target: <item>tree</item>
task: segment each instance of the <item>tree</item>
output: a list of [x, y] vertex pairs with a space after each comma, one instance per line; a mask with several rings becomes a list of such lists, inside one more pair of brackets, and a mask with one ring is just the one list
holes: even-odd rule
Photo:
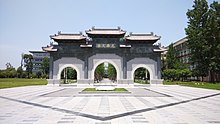
[[169, 46], [169, 48], [167, 54], [166, 60], [163, 60], [166, 62], [162, 62], [166, 65], [163, 65], [165, 70], [165, 68], [170, 69], [184, 69], [188, 68], [187, 64], [182, 63], [177, 57], [177, 53], [178, 54], [174, 47], [173, 48], [173, 44], [172, 42]]
[[116, 75], [117, 75], [115, 67], [111, 64], [109, 62], [108, 67], [108, 71], [107, 69], [108, 73], [108, 78], [111, 80], [115, 81], [116, 79]]
[[15, 78], [17, 74], [16, 71], [16, 69], [15, 68], [11, 68], [10, 70], [9, 68], [9, 77], [11, 78]]
[[177, 52], [173, 46], [173, 44], [172, 42], [169, 46], [168, 52], [167, 53], [166, 64], [166, 68], [169, 69], [180, 69], [185, 68], [185, 65], [179, 61], [179, 59], [177, 57]]
[[37, 78], [43, 77], [42, 76], [42, 71], [40, 70], [39, 71], [38, 70], [36, 74]]
[[13, 67], [10, 63], [6, 63], [6, 68], [4, 71], [3, 69], [1, 73], [3, 73], [1, 75], [5, 78], [12, 78], [16, 77], [16, 73], [17, 75], [15, 68], [13, 68]]
[[37, 74], [31, 74], [31, 78], [37, 78]]
[[208, 66], [209, 66], [210, 80], [211, 82], [215, 82], [216, 80], [216, 74], [220, 72], [220, 4], [217, 3], [219, 2], [214, 1], [210, 6], [210, 8], [208, 12], [208, 19], [206, 25], [207, 29], [206, 34], [207, 38], [206, 38], [208, 42], [207, 47], [208, 55], [207, 55], [210, 61]]
[[176, 69], [166, 69], [163, 71], [163, 75], [165, 79], [173, 81], [174, 80], [176, 80], [174, 79], [178, 77], [178, 73]]
[[44, 57], [41, 65], [42, 65], [42, 67], [43, 73], [48, 75], [49, 73], [49, 58], [48, 57]]
[[163, 78], [170, 80], [178, 80], [182, 79], [182, 80], [187, 78], [190, 75], [187, 75], [184, 73], [184, 76], [182, 72], [187, 72], [185, 71], [187, 70], [191, 71], [188, 69], [188, 65], [181, 62], [177, 57], [178, 53], [177, 52], [173, 46], [173, 44], [172, 42], [169, 46], [169, 51], [168, 49], [166, 60], [164, 60], [163, 65], [164, 63], [163, 68], [163, 73], [162, 71]]
[[210, 5], [210, 9], [209, 10], [208, 4], [206, 0], [195, 0], [194, 3], [193, 8], [192, 10], [188, 10], [187, 14], [188, 20], [189, 18], [188, 27], [184, 30], [186, 31], [188, 47], [191, 49], [191, 60], [194, 65], [196, 65], [195, 69], [194, 73], [195, 72], [200, 76], [207, 76], [209, 72], [211, 76], [211, 82], [215, 82], [215, 73], [220, 71], [220, 54], [219, 56], [220, 50], [220, 39], [219, 41], [220, 29], [219, 16], [220, 11], [218, 2], [214, 2]]
[[26, 71], [28, 76], [28, 78], [30, 78], [30, 74], [32, 74], [32, 70], [33, 66], [32, 62], [33, 56], [30, 54], [24, 54], [24, 57], [23, 55], [25, 64], [24, 66], [26, 67]]
[[14, 67], [8, 62], [7, 64], [6, 62], [6, 69], [10, 69]]
[[24, 55], [22, 52], [21, 57], [21, 62], [20, 65], [21, 63], [20, 67], [23, 68]]
[[147, 70], [145, 68], [141, 67], [137, 69], [136, 69], [134, 73], [135, 74], [135, 78], [142, 79], [144, 78], [145, 80], [146, 76], [146, 72]]
[[18, 67], [17, 70], [17, 77], [20, 78], [22, 77], [23, 70], [22, 67]]
[[96, 69], [95, 70], [95, 77], [94, 77], [96, 81], [101, 81], [105, 73], [105, 69], [104, 64], [103, 62], [102, 64], [98, 65]]
[[163, 58], [165, 57], [162, 57], [161, 64], [161, 71], [165, 70], [167, 68], [167, 64], [165, 59]]
[[22, 76], [22, 78], [26, 78], [27, 76], [27, 72], [25, 71], [23, 71]]
[[74, 68], [69, 67], [68, 69], [67, 67], [67, 78], [70, 79], [77, 79], [77, 74], [76, 70], [72, 69]]
[[[63, 69], [61, 73], [61, 79], [64, 79], [64, 85], [65, 83], [69, 83], [72, 81], [70, 80], [77, 79], [77, 74], [76, 70], [71, 67], [67, 67]], [[49, 76], [45, 74], [42, 75], [43, 78], [47, 78]]]
[[178, 72], [178, 78], [181, 78], [183, 80], [181, 81], [187, 80], [187, 77], [189, 77], [193, 74], [192, 73], [189, 69], [181, 69], [183, 70], [178, 70], [177, 74]]
[[7, 78], [8, 76], [7, 72], [5, 71], [7, 70], [0, 70], [0, 78]]

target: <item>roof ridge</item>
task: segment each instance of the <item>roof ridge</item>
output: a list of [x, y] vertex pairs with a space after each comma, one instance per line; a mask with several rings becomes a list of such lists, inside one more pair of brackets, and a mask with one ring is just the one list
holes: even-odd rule
[[97, 30], [95, 31], [99, 30], [97, 31], [103, 30], [108, 31], [106, 30], [115, 31], [125, 31], [121, 29], [122, 28], [118, 26], [117, 28], [96, 28], [94, 25], [92, 28], [87, 31], [93, 31]]
[[79, 35], [80, 36], [84, 34], [73, 34], [63, 33], [58, 35]]
[[94, 30], [119, 30], [120, 32], [120, 29], [110, 28], [100, 28], [98, 29], [91, 29]]
[[61, 31], [58, 31], [58, 35], [83, 35], [83, 33], [82, 32], [76, 33], [61, 33]]
[[131, 36], [155, 36], [153, 32], [149, 33], [132, 33], [132, 32], [128, 35]]

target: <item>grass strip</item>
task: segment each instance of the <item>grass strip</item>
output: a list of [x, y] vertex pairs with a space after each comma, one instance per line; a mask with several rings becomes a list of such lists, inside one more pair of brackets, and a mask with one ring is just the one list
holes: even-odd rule
[[12, 78], [0, 78], [0, 89], [5, 88], [17, 87], [24, 86], [39, 85], [45, 85], [47, 84], [47, 80], [45, 79], [28, 79]]
[[175, 85], [186, 86], [199, 88], [212, 89], [216, 90], [220, 90], [220, 83], [216, 83], [202, 82], [195, 82], [197, 81], [188, 82], [174, 81], [164, 81], [163, 84], [166, 85]]

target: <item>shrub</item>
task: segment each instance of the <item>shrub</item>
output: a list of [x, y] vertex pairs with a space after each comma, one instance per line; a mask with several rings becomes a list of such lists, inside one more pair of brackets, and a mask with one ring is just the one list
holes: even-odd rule
[[36, 74], [32, 74], [31, 77], [32, 78], [37, 78], [37, 75]]
[[182, 81], [187, 79], [188, 76], [189, 78], [192, 74], [192, 72], [188, 69], [165, 69], [162, 74], [163, 74], [163, 78], [166, 80], [172, 80], [170, 81], [176, 80], [180, 80], [181, 78]]
[[164, 79], [173, 80], [171, 81], [175, 80], [176, 77], [178, 77], [178, 73], [177, 70], [173, 69], [165, 69], [163, 72]]

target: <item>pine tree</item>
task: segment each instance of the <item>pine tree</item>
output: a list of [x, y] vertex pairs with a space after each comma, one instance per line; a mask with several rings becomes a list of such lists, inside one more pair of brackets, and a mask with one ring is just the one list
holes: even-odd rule
[[[192, 64], [196, 65], [194, 72], [197, 72], [198, 76], [207, 76], [209, 72], [213, 75], [215, 74], [215, 72], [219, 70], [219, 64], [220, 66], [219, 59], [219, 48], [220, 50], [219, 43], [219, 15], [219, 5], [216, 1], [212, 4], [210, 9], [209, 10], [208, 4], [206, 0], [195, 0], [194, 3], [193, 8], [192, 10], [188, 10], [187, 14], [188, 20], [189, 18], [188, 27], [185, 29], [188, 40], [188, 42], [187, 40], [188, 46], [191, 50], [191, 60]], [[212, 75], [211, 81], [213, 82], [214, 81], [214, 77]]]
[[169, 46], [169, 48], [167, 54], [166, 63], [167, 69], [184, 69], [185, 67], [179, 60], [177, 57], [177, 52], [173, 46], [173, 44], [172, 42]]
[[210, 6], [210, 8], [208, 12], [208, 19], [206, 24], [207, 30], [206, 34], [208, 43], [207, 45], [208, 51], [209, 64], [210, 80], [211, 82], [215, 82], [216, 80], [216, 74], [219, 73], [220, 75], [220, 5], [219, 3], [214, 1]]
[[206, 38], [205, 34], [206, 30], [205, 26], [208, 18], [208, 5], [206, 1], [204, 0], [195, 0], [194, 3], [193, 8], [192, 10], [188, 10], [187, 14], [188, 20], [189, 18], [188, 27], [184, 30], [186, 30], [186, 32], [188, 40], [187, 42], [189, 47], [191, 51], [191, 61], [193, 65], [196, 65], [194, 72], [197, 72], [197, 76], [205, 76], [209, 73], [207, 71], [208, 65], [206, 64], [208, 60], [209, 59], [205, 57], [207, 53], [207, 47], [205, 47], [207, 43], [208, 42], [204, 39]]

